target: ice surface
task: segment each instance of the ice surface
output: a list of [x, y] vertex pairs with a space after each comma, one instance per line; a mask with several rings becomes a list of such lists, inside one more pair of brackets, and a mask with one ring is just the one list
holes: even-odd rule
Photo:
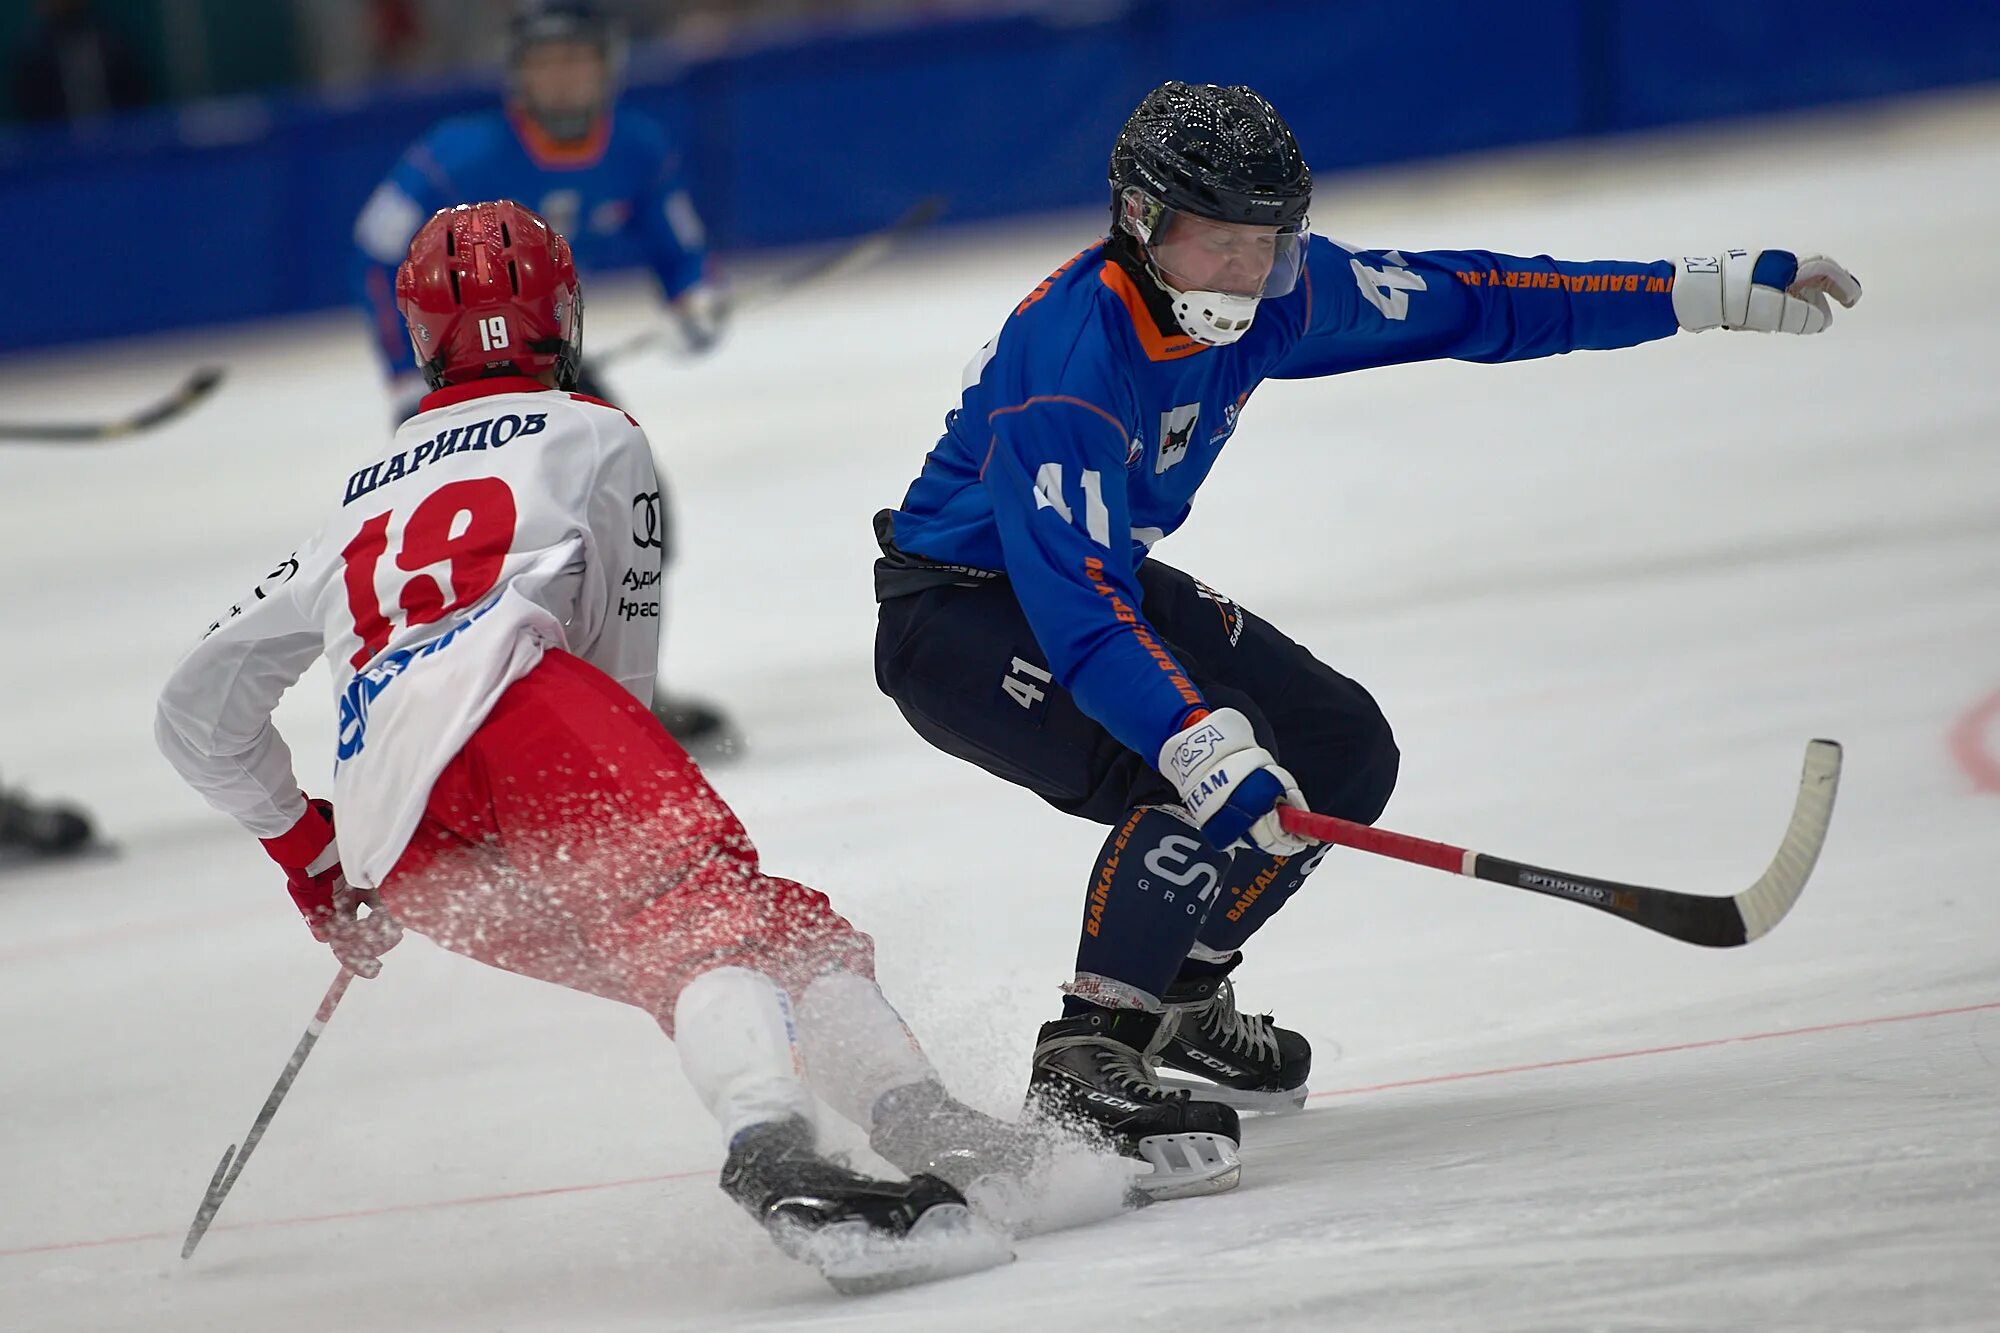
[[[1242, 1189], [1024, 1243], [1013, 1266], [932, 1288], [846, 1302], [774, 1250], [711, 1185], [722, 1151], [657, 1032], [641, 1014], [482, 969], [414, 939], [348, 997], [194, 1262], [177, 1248], [221, 1148], [242, 1135], [331, 975], [254, 844], [180, 787], [150, 745], [150, 700], [178, 650], [301, 538], [383, 418], [358, 316], [5, 363], [0, 417], [124, 411], [211, 358], [233, 370], [218, 398], [171, 429], [121, 446], [0, 450], [0, 772], [92, 805], [124, 856], [0, 880], [0, 1329], [195, 1330], [1138, 1327], [1441, 1329], [1994, 1329], [2000, 1314], [2000, 792], [1979, 790], [1977, 753], [2000, 753], [2000, 719], [1952, 730], [2000, 688], [2000, 108], [1991, 94], [1865, 109], [1814, 122], [1533, 153], [1325, 182], [1315, 221], [1353, 243], [1638, 257], [1774, 244], [1833, 253], [1863, 277], [1867, 299], [1818, 340], [1720, 334], [1513, 367], [1435, 365], [1260, 389], [1190, 529], [1159, 552], [1273, 619], [1378, 694], [1406, 752], [1388, 826], [1554, 866], [1715, 893], [1746, 886], [1777, 844], [1806, 738], [1847, 744], [1842, 800], [1816, 879], [1788, 921], [1748, 950], [1705, 953], [1556, 902], [1348, 853], [1331, 862], [1242, 969], [1241, 999], [1309, 1032], [1321, 1054], [1307, 1113], [1248, 1125]], [[682, 524], [668, 659], [674, 681], [738, 711], [753, 754], [713, 775], [779, 871], [818, 883], [880, 941], [884, 984], [972, 1100], [1002, 1110], [1017, 1096], [1036, 1024], [1054, 1013], [1095, 831], [924, 747], [871, 684], [870, 513], [901, 496], [973, 352], [1016, 299], [1093, 234], [1095, 215], [933, 238], [882, 268], [748, 318], [709, 364], [632, 364], [615, 386], [657, 440]], [[280, 712], [308, 785], [325, 786], [331, 713], [317, 677]], [[637, 328], [642, 306], [627, 293], [592, 302], [600, 340]]]

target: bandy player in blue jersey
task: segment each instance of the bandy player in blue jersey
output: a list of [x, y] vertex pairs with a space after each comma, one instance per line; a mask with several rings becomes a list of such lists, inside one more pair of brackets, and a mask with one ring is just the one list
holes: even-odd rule
[[[686, 352], [706, 352], [719, 338], [728, 308], [721, 288], [707, 277], [704, 228], [681, 178], [678, 152], [655, 120], [614, 104], [623, 44], [615, 25], [589, 0], [524, 0], [508, 28], [508, 93], [503, 109], [444, 120], [408, 150], [369, 199], [355, 226], [360, 287], [390, 380], [395, 420], [409, 416], [425, 392], [394, 300], [394, 277], [418, 228], [438, 210], [475, 200], [513, 199], [533, 208], [566, 237], [583, 272], [643, 262], [653, 270], [666, 300], [670, 329]], [[732, 749], [734, 733], [713, 705], [661, 690], [657, 713], [677, 739], [701, 756]], [[665, 563], [672, 557], [671, 506], [664, 491], [659, 504], [645, 516]], [[578, 390], [601, 399], [608, 396], [584, 366], [579, 375]]]
[[[1284, 120], [1252, 89], [1167, 83], [1147, 96], [1121, 131], [1111, 155], [1111, 232], [1028, 293], [968, 367], [960, 403], [899, 509], [879, 514], [877, 681], [926, 741], [1112, 830], [1088, 875], [1081, 941], [1061, 1017], [1041, 1027], [1029, 1098], [1048, 1112], [1095, 1121], [1127, 1150], [1226, 1188], [1235, 1181], [1236, 1108], [1275, 1109], [1303, 1101], [1311, 1048], [1301, 1034], [1237, 1010], [1229, 978], [1248, 942], [1317, 867], [1321, 852], [1283, 831], [1276, 810], [1285, 803], [1372, 823], [1390, 798], [1400, 758], [1388, 724], [1368, 692], [1235, 602], [1148, 554], [1188, 519], [1191, 503], [1263, 380], [1319, 377], [1435, 358], [1498, 362], [1633, 345], [1708, 328], [1815, 334], [1861, 294], [1857, 280], [1836, 262], [1769, 249], [1654, 262], [1575, 262], [1473, 251], [1356, 251], [1308, 232], [1311, 175]], [[1165, 1087], [1155, 1063], [1198, 1078]]]

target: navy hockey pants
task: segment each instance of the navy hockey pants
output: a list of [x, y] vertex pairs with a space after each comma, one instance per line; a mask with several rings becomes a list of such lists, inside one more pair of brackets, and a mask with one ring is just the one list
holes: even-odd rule
[[[890, 599], [879, 607], [876, 659], [877, 682], [917, 732], [932, 745], [1035, 793], [1062, 811], [1109, 826], [1137, 805], [1177, 803], [1179, 794], [1154, 767], [1156, 756], [1136, 754], [1117, 741], [1050, 678], [1045, 657], [1007, 580], [999, 579], [976, 587], [944, 586]], [[1214, 708], [1236, 707], [1251, 720], [1259, 741], [1292, 773], [1313, 810], [1372, 824], [1385, 807], [1397, 777], [1399, 754], [1388, 725], [1373, 697], [1266, 622], [1180, 571], [1149, 558], [1138, 569], [1143, 614]]]
[[[1155, 756], [1139, 756], [1116, 740], [1051, 679], [1044, 656], [1008, 582], [997, 579], [978, 586], [941, 586], [890, 599], [880, 605], [876, 646], [877, 680], [920, 736], [937, 748], [1035, 793], [1063, 812], [1115, 826], [1136, 806], [1178, 803], [1178, 793], [1154, 767]], [[1260, 742], [1294, 775], [1311, 809], [1371, 824], [1384, 809], [1396, 780], [1400, 756], [1387, 723], [1372, 696], [1269, 624], [1176, 569], [1149, 559], [1138, 570], [1144, 616], [1214, 707], [1236, 707], [1250, 719]], [[1200, 944], [1219, 954], [1236, 950], [1297, 889], [1319, 858], [1279, 860], [1253, 851], [1237, 853], [1225, 876], [1227, 892], [1200, 932]], [[1100, 964], [1107, 975], [1143, 970], [1136, 960]]]

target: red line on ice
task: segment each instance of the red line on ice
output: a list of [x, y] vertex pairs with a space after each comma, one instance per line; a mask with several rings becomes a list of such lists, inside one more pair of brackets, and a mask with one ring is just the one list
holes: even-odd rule
[[1510, 1066], [1452, 1073], [1311, 1093], [1309, 1099], [1349, 1096], [1469, 1080], [1714, 1048], [1734, 1044], [1783, 1039], [1843, 1030], [1953, 1016], [2000, 1009], [2000, 1000], [1977, 1004], [1894, 1015], [1881, 1016], [1794, 1028]]
[[1992, 737], [2000, 731], [2000, 692], [1995, 692], [1971, 708], [1951, 730], [1950, 743], [1955, 759], [1979, 790], [2000, 792], [2000, 757], [1996, 757]]
[[[388, 1205], [329, 1213], [249, 1221], [216, 1223], [209, 1228], [215, 1232], [297, 1226], [386, 1215], [503, 1202], [558, 1195], [574, 1194], [709, 1176], [711, 1171], [685, 1171], [644, 1177], [455, 1198]], [[51, 1243], [0, 1250], [0, 1258], [30, 1254], [182, 1239], [185, 1232], [174, 1231]]]
[[[1313, 1093], [1312, 1099], [1349, 1096], [1720, 1047], [1733, 1044], [1791, 1038], [1829, 1032], [2000, 1010], [2000, 1000], [1983, 1003], [1867, 1018], [1534, 1063], [1438, 1075]], [[212, 1231], [249, 1230], [303, 1225], [572, 1194], [711, 1176], [712, 1171], [698, 1170], [618, 1180], [390, 1205], [297, 1217], [217, 1223]], [[31, 1245], [0, 1250], [0, 1258], [113, 1246], [176, 1241], [185, 1233], [178, 1230]]]

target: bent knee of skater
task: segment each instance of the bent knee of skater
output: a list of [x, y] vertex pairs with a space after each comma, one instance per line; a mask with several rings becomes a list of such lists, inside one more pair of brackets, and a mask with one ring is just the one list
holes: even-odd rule
[[874, 948], [872, 939], [835, 910], [826, 895], [794, 881], [762, 876], [755, 888], [746, 895], [757, 923], [755, 953], [797, 993], [824, 971], [843, 970], [872, 978], [874, 974]]
[[1383, 813], [1396, 785], [1400, 767], [1400, 750], [1386, 721], [1377, 717], [1376, 724], [1357, 737], [1350, 733], [1343, 743], [1312, 754], [1310, 762], [1290, 767], [1310, 808], [1318, 812], [1361, 823], [1372, 823]]
[[1371, 825], [1384, 811], [1396, 785], [1400, 769], [1400, 751], [1386, 722], [1381, 725], [1378, 741], [1361, 775], [1355, 797], [1358, 813], [1350, 817]]

